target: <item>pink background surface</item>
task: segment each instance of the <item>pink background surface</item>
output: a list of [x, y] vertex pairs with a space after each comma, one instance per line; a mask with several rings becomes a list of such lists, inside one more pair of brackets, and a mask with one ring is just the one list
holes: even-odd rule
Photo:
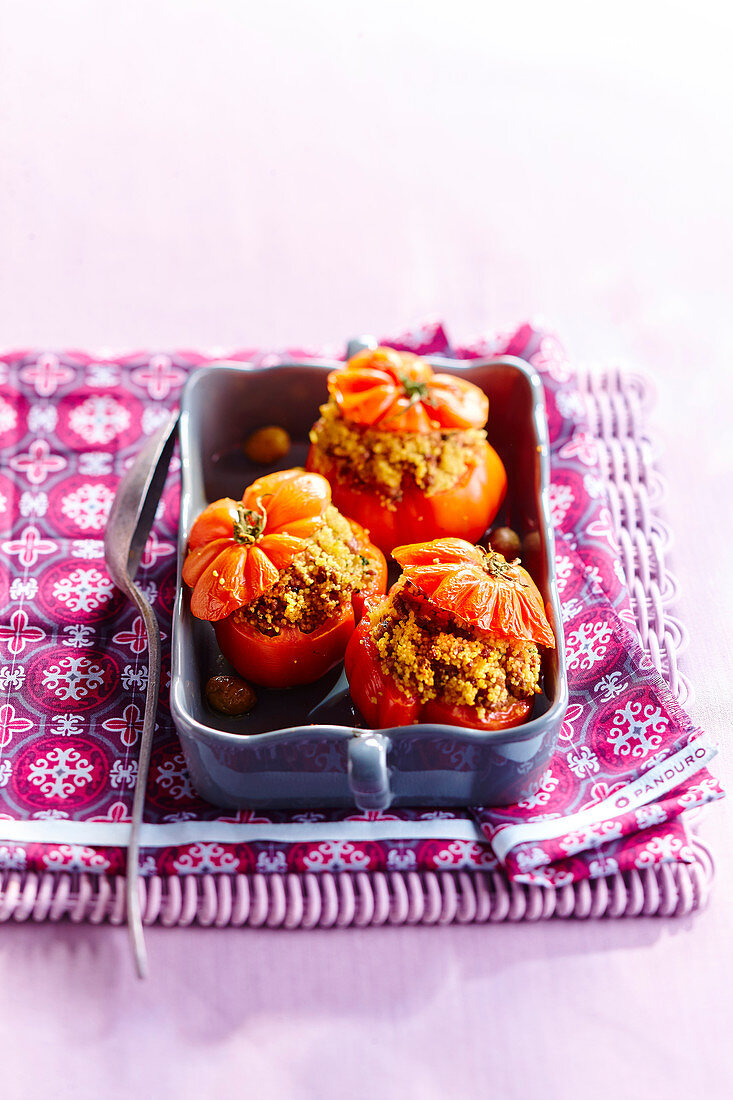
[[[425, 2], [420, 5], [314, 3], [139, 2], [116, 7], [72, 0], [63, 4], [0, 2], [0, 344], [103, 347], [339, 343], [359, 331], [387, 332], [439, 315], [459, 338], [539, 315], [559, 331], [578, 364], [620, 364], [653, 377], [659, 394], [652, 421], [670, 486], [665, 515], [677, 536], [670, 560], [682, 586], [677, 612], [692, 636], [683, 667], [697, 689], [691, 713], [722, 744], [716, 770], [729, 784], [733, 593], [730, 581], [733, 374], [730, 369], [733, 158], [729, 127], [733, 90], [727, 53], [733, 19], [722, 7], [623, 0], [601, 15], [585, 3], [495, 5]], [[486, 1096], [727, 1096], [732, 1068], [731, 811], [725, 802], [706, 811], [700, 831], [717, 856], [718, 876], [709, 910], [694, 919], [303, 933], [148, 930], [152, 977], [145, 986], [134, 981], [124, 929], [4, 925], [0, 934], [0, 1044], [4, 1097], [243, 1096], [302, 1098]]]

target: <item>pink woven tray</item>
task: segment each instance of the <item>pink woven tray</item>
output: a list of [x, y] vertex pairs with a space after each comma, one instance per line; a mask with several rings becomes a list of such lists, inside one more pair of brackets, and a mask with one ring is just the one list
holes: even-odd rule
[[[519, 885], [497, 871], [456, 871], [206, 875], [198, 876], [156, 876], [138, 880], [145, 924], [298, 928], [513, 921], [571, 917], [682, 916], [705, 905], [713, 877], [713, 862], [705, 846], [694, 840], [695, 863], [662, 864], [556, 888]], [[651, 397], [647, 383], [639, 376], [614, 372], [581, 375], [579, 381], [599, 451], [637, 626], [643, 646], [681, 704], [690, 701], [691, 687], [678, 668], [678, 656], [688, 642], [684, 627], [668, 612], [677, 595], [677, 585], [664, 560], [672, 537], [658, 514], [665, 485], [654, 464], [654, 449], [644, 423]], [[5, 871], [0, 878], [0, 920], [125, 922], [125, 878], [79, 874]]]

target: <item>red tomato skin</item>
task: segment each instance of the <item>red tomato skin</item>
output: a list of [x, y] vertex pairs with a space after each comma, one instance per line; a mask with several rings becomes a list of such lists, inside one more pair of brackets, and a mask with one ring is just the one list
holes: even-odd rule
[[483, 720], [479, 718], [475, 708], [464, 705], [449, 705], [434, 699], [423, 705], [420, 718], [422, 722], [460, 726], [490, 731], [510, 728], [523, 724], [529, 717], [533, 704], [531, 699], [527, 700], [520, 700], [501, 710], [489, 711]]
[[302, 633], [295, 627], [283, 628], [278, 636], [266, 637], [252, 626], [238, 622], [231, 616], [214, 624], [218, 643], [223, 655], [244, 678], [264, 687], [273, 688], [285, 688], [303, 685], [317, 680], [342, 659], [348, 642], [355, 629], [354, 609], [348, 602], [340, 613], [309, 634]]
[[394, 679], [383, 671], [372, 635], [371, 613], [378, 611], [379, 600], [368, 598], [364, 617], [349, 641], [345, 656], [345, 669], [352, 699], [364, 720], [373, 729], [382, 729], [421, 723], [430, 723], [491, 731], [505, 729], [520, 725], [528, 719], [532, 709], [532, 700], [521, 700], [502, 710], [490, 711], [484, 720], [479, 719], [476, 709], [466, 705], [451, 705], [435, 700], [422, 704], [415, 698], [400, 691]]
[[485, 460], [466, 472], [461, 480], [450, 489], [428, 496], [414, 484], [407, 484], [395, 509], [385, 507], [376, 493], [360, 488], [350, 479], [339, 475], [336, 464], [311, 444], [305, 467], [323, 474], [331, 485], [333, 504], [346, 516], [355, 520], [368, 530], [371, 541], [387, 554], [397, 545], [449, 536], [463, 538], [472, 543], [479, 540], [499, 510], [507, 490], [506, 471], [496, 451], [487, 443]]
[[345, 656], [345, 669], [353, 702], [369, 726], [375, 729], [409, 725], [417, 721], [420, 707], [418, 701], [399, 691], [394, 680], [383, 672], [371, 633], [370, 610], [377, 605], [368, 600], [364, 616], [349, 642]]

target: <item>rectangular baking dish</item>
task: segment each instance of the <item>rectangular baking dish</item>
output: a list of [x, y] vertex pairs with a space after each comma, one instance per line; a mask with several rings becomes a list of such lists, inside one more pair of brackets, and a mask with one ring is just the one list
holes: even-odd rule
[[[523, 560], [541, 590], [557, 641], [557, 649], [544, 654], [542, 694], [537, 696], [531, 719], [519, 728], [491, 732], [428, 724], [374, 731], [366, 728], [351, 703], [341, 665], [314, 685], [285, 691], [257, 689], [258, 703], [250, 715], [233, 719], [209, 709], [202, 690], [209, 676], [231, 671], [218, 650], [212, 627], [190, 615], [186, 586], [179, 585], [173, 614], [171, 708], [192, 780], [202, 797], [223, 808], [298, 808], [353, 807], [379, 811], [391, 806], [451, 807], [510, 804], [527, 793], [552, 756], [568, 701], [562, 626], [554, 570], [554, 539], [548, 511], [549, 445], [542, 386], [538, 375], [521, 360], [509, 358], [463, 362], [428, 356], [435, 369], [464, 376], [484, 390], [489, 399], [488, 437], [508, 469], [508, 493], [500, 520], [513, 526], [523, 538]], [[273, 422], [286, 428], [293, 442], [289, 455], [272, 470], [304, 464], [310, 430], [327, 395], [326, 375], [340, 363], [310, 360], [263, 367], [221, 363], [197, 370], [184, 389], [179, 427], [182, 467], [182, 497], [179, 536], [179, 574], [192, 522], [209, 501], [225, 496], [240, 497], [245, 486], [269, 469], [251, 464], [241, 444], [254, 429]]]

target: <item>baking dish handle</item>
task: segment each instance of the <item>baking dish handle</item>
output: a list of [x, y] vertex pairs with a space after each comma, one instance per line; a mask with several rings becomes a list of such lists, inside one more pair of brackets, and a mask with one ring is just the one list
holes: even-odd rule
[[347, 345], [346, 360], [350, 359], [363, 350], [377, 348], [378, 342], [372, 335], [363, 335], [350, 339]]
[[383, 810], [389, 807], [393, 797], [390, 787], [390, 771], [387, 765], [387, 753], [390, 746], [389, 738], [383, 734], [375, 732], [354, 731], [354, 736], [348, 741], [348, 776], [350, 788], [357, 806], [363, 810]]

